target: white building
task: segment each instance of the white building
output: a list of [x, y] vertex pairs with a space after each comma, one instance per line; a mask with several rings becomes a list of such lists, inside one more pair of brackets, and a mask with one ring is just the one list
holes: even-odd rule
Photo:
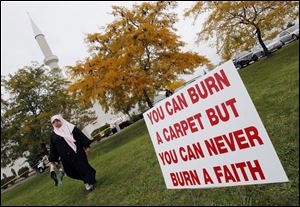
[[[45, 58], [44, 59], [44, 63], [51, 68], [55, 68], [59, 67], [58, 62], [59, 60], [57, 56], [53, 54], [46, 40], [45, 36], [37, 26], [34, 22], [31, 17], [30, 18], [29, 16], [32, 27], [34, 35], [34, 37], [36, 40]], [[102, 107], [98, 104], [94, 104], [93, 106], [93, 110], [95, 111], [97, 118], [97, 123], [93, 125], [89, 125], [84, 128], [83, 131], [89, 138], [91, 138], [91, 134], [93, 130], [100, 127], [106, 123], [112, 124], [121, 114], [115, 115], [110, 114], [112, 113], [105, 113], [102, 109]]]

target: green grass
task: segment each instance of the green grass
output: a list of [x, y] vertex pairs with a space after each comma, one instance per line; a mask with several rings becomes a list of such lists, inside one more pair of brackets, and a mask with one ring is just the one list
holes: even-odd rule
[[166, 190], [160, 167], [144, 122], [140, 121], [132, 125], [118, 134], [94, 146], [89, 157], [90, 163], [97, 171], [98, 186], [92, 193], [84, 193], [82, 182], [65, 177], [60, 187], [54, 187], [49, 174], [41, 174], [27, 181], [1, 196], [1, 205], [28, 205], [32, 206], [49, 205], [169, 205], [295, 205], [299, 205], [299, 124], [299, 84], [299, 41], [296, 41], [273, 54], [270, 58], [260, 60], [246, 68], [239, 70], [241, 76], [266, 128], [289, 179], [289, 183], [257, 185], [210, 189], [184, 190]]

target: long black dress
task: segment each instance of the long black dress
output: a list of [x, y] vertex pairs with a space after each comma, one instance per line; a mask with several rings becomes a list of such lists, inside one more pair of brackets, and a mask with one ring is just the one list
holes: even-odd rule
[[66, 174], [70, 177], [76, 179], [82, 180], [84, 183], [93, 184], [96, 182], [95, 177], [96, 172], [94, 168], [92, 168], [88, 162], [86, 154], [84, 150], [90, 146], [91, 141], [75, 126], [72, 132], [74, 138], [76, 142], [75, 143], [77, 148], [76, 153], [73, 150], [67, 143], [64, 138], [60, 136], [53, 132], [50, 138], [50, 149], [49, 162], [58, 162], [60, 156]]

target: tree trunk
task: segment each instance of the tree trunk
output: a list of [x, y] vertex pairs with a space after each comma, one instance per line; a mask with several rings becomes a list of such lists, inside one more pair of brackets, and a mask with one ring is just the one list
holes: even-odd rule
[[134, 123], [132, 121], [132, 117], [129, 112], [129, 111], [122, 113], [125, 114], [129, 117], [129, 122], [132, 123]]
[[259, 42], [261, 45], [264, 51], [264, 53], [266, 56], [270, 56], [270, 53], [264, 43], [262, 39], [261, 32], [259, 28], [255, 28], [258, 29], [256, 31]]
[[149, 107], [150, 108], [154, 107], [153, 106], [153, 104], [148, 95], [145, 89], [143, 90], [144, 96]]

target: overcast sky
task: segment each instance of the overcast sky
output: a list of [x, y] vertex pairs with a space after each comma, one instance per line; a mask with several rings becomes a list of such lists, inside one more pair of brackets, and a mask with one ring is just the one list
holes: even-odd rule
[[[111, 6], [114, 5], [124, 6], [129, 8], [136, 2], [130, 1], [109, 1], [91, 2], [87, 1], [81, 2], [40, 2], [36, 1], [32, 2], [11, 2], [1, 1], [1, 74], [7, 78], [8, 73], [13, 74], [19, 69], [32, 63], [30, 61], [37, 61], [42, 64], [44, 57], [34, 37], [31, 25], [28, 16], [26, 12], [29, 12], [33, 20], [45, 36], [52, 51], [59, 59], [59, 66], [64, 67], [68, 65], [75, 65], [77, 60], [82, 60], [88, 56], [87, 47], [84, 43], [85, 34], [99, 32], [100, 28], [115, 20], [111, 14]], [[200, 18], [195, 25], [192, 25], [193, 21], [189, 18], [183, 19], [183, 10], [191, 6], [193, 2], [178, 2], [178, 6], [175, 11], [178, 15], [179, 21], [176, 25], [177, 33], [186, 44], [184, 51], [193, 51], [206, 56], [215, 64], [219, 63], [220, 59], [216, 54], [216, 49], [211, 48], [204, 44], [198, 45], [195, 44], [196, 34], [200, 29], [204, 19]], [[103, 119], [110, 119], [111, 117], [102, 113], [101, 116], [101, 122], [107, 122]], [[184, 79], [189, 79], [203, 72], [200, 70], [193, 75]], [[15, 166], [16, 171], [21, 166]], [[7, 168], [4, 171], [10, 174]], [[97, 122], [100, 123], [100, 118]]]
[[[9, 2], [1, 1], [1, 75], [7, 76], [10, 73], [14, 73], [19, 69], [33, 61], [43, 62], [44, 57], [37, 43], [34, 38], [33, 33], [29, 19], [26, 13], [27, 10], [39, 28], [44, 34], [53, 53], [59, 57], [59, 65], [64, 68], [67, 65], [75, 65], [77, 60], [82, 60], [88, 56], [86, 44], [84, 42], [85, 34], [99, 32], [99, 28], [113, 21], [113, 17], [111, 14], [111, 5], [120, 5], [130, 7], [136, 2], [132, 1], [120, 1], [82, 2]], [[195, 26], [192, 25], [192, 19], [183, 18], [183, 10], [191, 6], [193, 2], [179, 2], [176, 11], [180, 20], [176, 25], [178, 30], [177, 34], [181, 36], [181, 40], [187, 43], [185, 50], [193, 51], [206, 56], [214, 63], [218, 63], [219, 59], [216, 54], [216, 50], [205, 45], [195, 45], [196, 32], [200, 30], [203, 21], [199, 20]]]
[[[37, 61], [42, 64], [44, 57], [34, 37], [30, 21], [27, 13], [28, 11], [34, 21], [44, 35], [52, 51], [59, 59], [59, 66], [63, 68], [68, 65], [75, 65], [77, 60], [82, 60], [89, 55], [87, 51], [87, 46], [84, 42], [87, 33], [101, 32], [100, 28], [113, 21], [114, 17], [110, 14], [112, 11], [112, 5], [117, 5], [131, 8], [133, 4], [142, 2], [127, 1], [89, 2], [26, 2], [11, 2], [1, 1], [1, 74], [7, 78], [8, 74], [14, 74], [18, 69], [31, 64], [31, 61]], [[219, 63], [219, 58], [216, 54], [216, 50], [203, 43], [200, 45], [195, 44], [196, 34], [200, 29], [206, 15], [203, 15], [193, 26], [193, 20], [189, 18], [184, 19], [183, 15], [184, 9], [192, 7], [193, 2], [178, 2], [178, 6], [175, 11], [178, 15], [179, 20], [176, 25], [177, 33], [186, 44], [183, 50], [197, 52], [202, 55], [206, 56], [215, 64]], [[100, 109], [95, 109], [99, 118], [97, 123], [101, 124], [113, 118], [108, 114], [102, 113]], [[182, 77], [187, 80], [203, 73], [203, 70], [197, 70], [194, 75]], [[5, 92], [3, 97], [7, 98]]]

